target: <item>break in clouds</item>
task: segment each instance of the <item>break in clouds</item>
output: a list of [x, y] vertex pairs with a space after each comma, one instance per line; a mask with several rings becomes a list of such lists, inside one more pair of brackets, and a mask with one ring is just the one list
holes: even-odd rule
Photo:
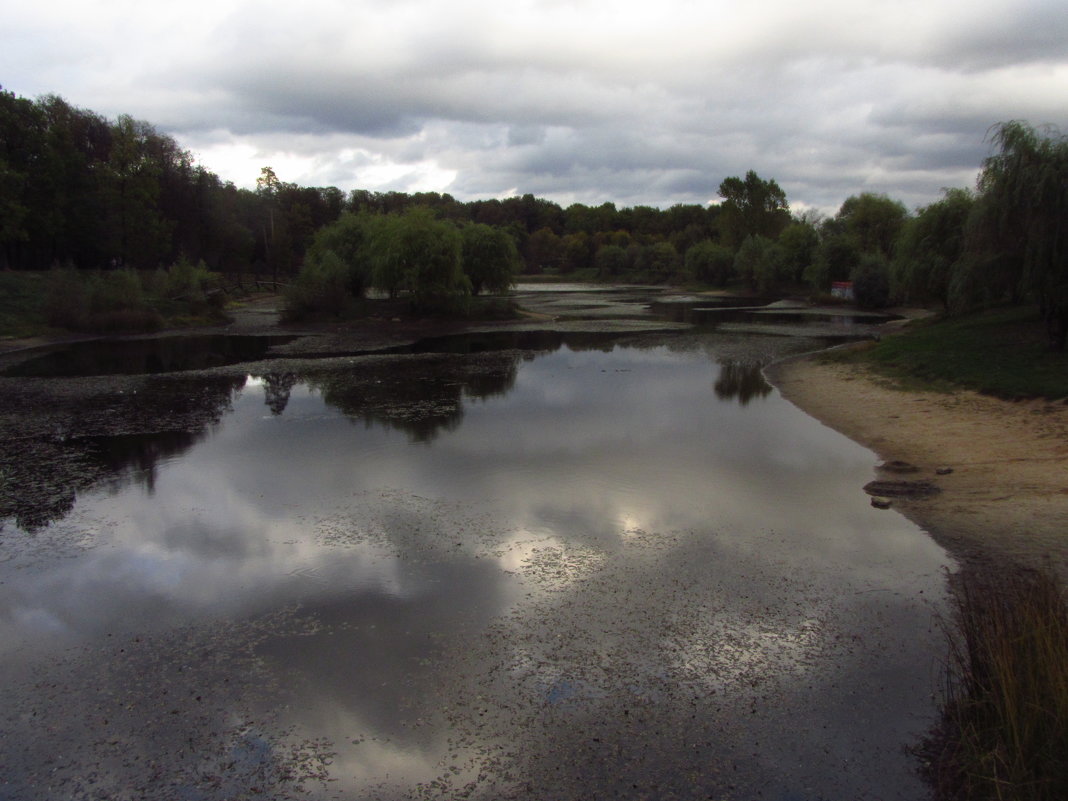
[[511, 3], [406, 1], [381, 3], [322, 0], [282, 5], [222, 0], [176, 4], [47, 1], [9, 10], [0, 37], [0, 79], [5, 89], [30, 97], [54, 91], [73, 104], [111, 116], [126, 112], [170, 134], [223, 178], [251, 187], [262, 165], [271, 164], [284, 181], [354, 189], [448, 192], [462, 200], [529, 193], [561, 202], [665, 205], [712, 201], [722, 178], [751, 169], [782, 184], [795, 208], [834, 210], [849, 194], [883, 191], [913, 207], [935, 200], [943, 187], [970, 186], [989, 148], [988, 127], [1011, 118], [1068, 128], [1064, 99], [1068, 85], [1068, 19], [1059, 0], [836, 2], [703, 2], [679, 0], [640, 4], [547, 0]]

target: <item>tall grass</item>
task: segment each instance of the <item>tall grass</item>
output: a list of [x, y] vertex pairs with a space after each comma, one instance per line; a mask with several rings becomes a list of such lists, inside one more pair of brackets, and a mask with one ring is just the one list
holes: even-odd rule
[[997, 799], [1007, 801], [1061, 801], [1068, 798], [1068, 609], [1064, 588], [1051, 571], [1025, 571], [995, 578], [963, 578], [956, 587], [951, 657], [941, 734], [930, 743], [931, 777], [939, 799]]

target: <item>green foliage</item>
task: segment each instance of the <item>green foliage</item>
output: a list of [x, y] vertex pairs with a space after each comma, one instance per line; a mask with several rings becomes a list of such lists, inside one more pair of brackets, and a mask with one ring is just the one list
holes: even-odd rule
[[477, 295], [484, 289], [493, 294], [504, 294], [514, 285], [520, 263], [518, 251], [514, 239], [503, 230], [482, 224], [472, 224], [462, 228], [462, 268], [470, 282], [473, 293]]
[[1011, 306], [934, 321], [916, 322], [905, 331], [884, 338], [877, 345], [862, 351], [836, 351], [833, 359], [862, 361], [886, 376], [913, 386], [935, 388], [963, 387], [1009, 399], [1039, 397], [1053, 399], [1068, 398], [1068, 354], [1050, 351], [1046, 346], [1042, 318], [1032, 306]]
[[600, 277], [614, 277], [623, 274], [629, 266], [629, 260], [626, 248], [616, 244], [609, 244], [599, 248], [595, 256], [595, 266]]
[[975, 202], [973, 194], [965, 189], [946, 189], [943, 199], [919, 210], [916, 216], [905, 221], [898, 237], [891, 266], [891, 287], [893, 296], [903, 301], [923, 303], [936, 302], [948, 309], [950, 305], [950, 290], [954, 273], [962, 269], [961, 259], [965, 256], [965, 233]]
[[471, 286], [462, 269], [462, 237], [457, 228], [450, 223], [436, 219], [429, 209], [414, 208], [401, 215], [395, 215], [379, 220], [370, 241], [373, 268], [372, 279], [376, 288], [387, 292], [394, 298], [402, 288], [410, 293], [414, 307], [421, 311], [444, 310], [454, 311], [463, 306], [462, 300], [470, 293]]
[[890, 299], [889, 263], [881, 253], [864, 253], [852, 275], [854, 299], [858, 307], [871, 310], [884, 308], [889, 305]]
[[90, 312], [90, 284], [87, 278], [73, 269], [66, 268], [53, 270], [49, 274], [47, 291], [44, 307], [48, 326], [76, 330], [82, 330], [87, 326]]
[[774, 240], [790, 221], [789, 208], [785, 193], [774, 180], [762, 180], [752, 169], [746, 173], [745, 178], [731, 177], [724, 179], [719, 187], [719, 193], [723, 200], [719, 210], [718, 222], [725, 244], [737, 246], [750, 236], [760, 236]]
[[298, 320], [323, 314], [341, 316], [355, 300], [351, 290], [349, 266], [333, 250], [324, 250], [313, 259], [307, 260], [294, 281], [284, 293], [285, 306], [284, 315], [288, 320]]
[[762, 294], [771, 292], [776, 288], [784, 276], [785, 255], [783, 249], [773, 241], [763, 236], [748, 236], [735, 254], [734, 271], [737, 277]]
[[998, 125], [993, 140], [1000, 151], [985, 161], [979, 180], [980, 201], [970, 232], [973, 248], [1004, 257], [1000, 264], [1018, 266], [1021, 286], [1037, 300], [1046, 324], [1049, 343], [1053, 349], [1064, 350], [1068, 336], [1068, 138], [1050, 129], [1047, 136], [1042, 136], [1032, 127], [1018, 120]]
[[709, 240], [704, 240], [691, 247], [686, 253], [685, 260], [685, 269], [687, 273], [693, 280], [718, 286], [724, 286], [732, 277], [734, 270], [734, 253], [727, 247]]
[[344, 213], [334, 222], [316, 232], [304, 260], [305, 267], [319, 268], [321, 261], [328, 260], [332, 263], [323, 270], [323, 274], [335, 272], [338, 262], [345, 267], [344, 287], [346, 292], [356, 298], [362, 297], [371, 283], [371, 274], [369, 244], [375, 221], [366, 213], [356, 214]]
[[563, 262], [564, 252], [563, 244], [560, 237], [548, 227], [542, 227], [531, 233], [526, 243], [525, 256], [528, 271], [537, 274], [547, 271], [551, 272], [557, 270]]
[[848, 234], [861, 253], [879, 253], [886, 257], [892, 256], [894, 244], [908, 214], [903, 204], [882, 194], [864, 193], [846, 198], [837, 215], [827, 226], [829, 232]]
[[851, 235], [844, 233], [825, 234], [817, 250], [815, 259], [804, 272], [804, 279], [817, 290], [827, 291], [833, 282], [847, 281], [860, 260], [861, 252], [856, 241]]
[[637, 267], [643, 280], [655, 282], [664, 281], [671, 277], [677, 272], [680, 265], [680, 257], [670, 242], [660, 241], [642, 248], [638, 256]]
[[783, 266], [784, 276], [790, 283], [799, 284], [803, 279], [805, 272], [815, 261], [820, 242], [818, 232], [812, 223], [804, 220], [796, 220], [784, 228], [779, 235], [778, 242], [783, 251], [784, 262]]
[[595, 245], [591, 237], [581, 230], [580, 232], [564, 236], [561, 242], [563, 254], [561, 265], [561, 270], [568, 273], [588, 269], [593, 266], [594, 249]]
[[930, 773], [940, 797], [1004, 799], [1008, 801], [1057, 801], [1068, 797], [1068, 631], [1068, 608], [1062, 583], [1049, 571], [1017, 571], [992, 575], [965, 574], [956, 584], [951, 656], [941, 738], [929, 743]]
[[33, 336], [42, 333], [47, 325], [44, 306], [48, 289], [48, 276], [41, 273], [18, 273], [10, 271], [0, 271], [0, 338]]

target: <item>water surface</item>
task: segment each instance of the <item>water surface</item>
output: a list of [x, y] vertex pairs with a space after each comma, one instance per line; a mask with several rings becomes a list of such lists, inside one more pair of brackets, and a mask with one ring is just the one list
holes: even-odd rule
[[803, 415], [764, 383], [756, 362], [726, 357], [711, 338], [655, 347], [558, 346], [531, 351], [384, 357], [313, 374], [250, 374], [216, 422], [197, 431], [74, 442], [110, 476], [78, 494], [68, 514], [41, 526], [5, 520], [0, 540], [0, 665], [3, 669], [2, 797], [219, 798], [250, 795], [338, 798], [643, 798], [926, 798], [905, 748], [930, 725], [941, 642], [932, 617], [941, 604], [944, 552], [900, 515], [872, 509], [860, 487], [873, 475], [874, 455]]

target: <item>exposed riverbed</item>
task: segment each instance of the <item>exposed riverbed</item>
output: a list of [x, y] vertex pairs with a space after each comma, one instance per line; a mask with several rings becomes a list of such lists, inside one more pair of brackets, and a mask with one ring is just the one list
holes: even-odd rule
[[821, 342], [660, 324], [635, 300], [612, 298], [628, 314], [575, 313], [583, 298], [567, 291], [540, 300], [549, 323], [512, 326], [553, 336], [444, 343], [399, 353], [329, 339], [340, 355], [309, 359], [309, 341], [293, 340], [261, 360], [180, 373], [72, 378], [0, 378], [4, 396], [0, 549], [1, 798], [510, 798], [920, 799], [928, 797], [908, 753], [933, 720], [943, 641], [934, 618], [942, 607], [946, 553], [903, 516], [873, 509], [861, 488], [874, 475], [875, 456], [803, 414], [763, 381], [761, 366]]

